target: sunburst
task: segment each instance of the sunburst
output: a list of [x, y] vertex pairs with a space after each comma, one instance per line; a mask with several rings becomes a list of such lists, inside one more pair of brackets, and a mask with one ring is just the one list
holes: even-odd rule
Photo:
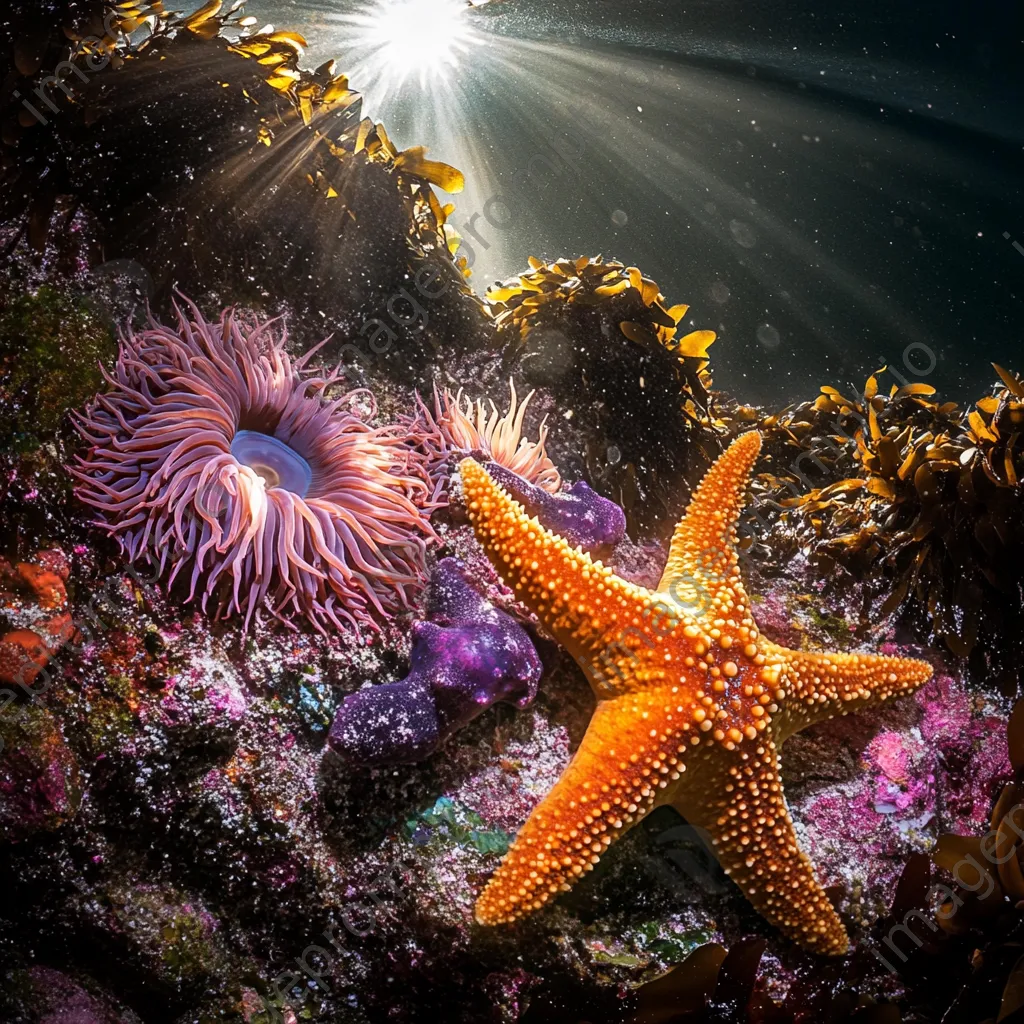
[[365, 90], [372, 91], [381, 99], [401, 93], [409, 83], [415, 82], [423, 89], [450, 81], [459, 68], [461, 63], [482, 40], [469, 15], [475, 5], [467, 0], [374, 0], [340, 20], [351, 33], [349, 41], [356, 63], [352, 70]]

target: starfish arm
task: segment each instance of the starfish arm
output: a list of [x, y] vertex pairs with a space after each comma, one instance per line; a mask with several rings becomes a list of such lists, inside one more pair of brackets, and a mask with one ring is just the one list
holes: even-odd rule
[[481, 924], [494, 925], [509, 922], [541, 908], [560, 892], [566, 891], [585, 873], [591, 870], [608, 846], [653, 807], [657, 796], [683, 773], [682, 707], [677, 710], [670, 689], [625, 695], [599, 703], [582, 743], [557, 784], [532, 812], [476, 903], [476, 917]]
[[[645, 611], [653, 596], [649, 591], [616, 577], [610, 570], [578, 548], [573, 548], [562, 538], [546, 530], [500, 487], [479, 464], [468, 458], [460, 466], [466, 504], [476, 535], [501, 577], [558, 642], [565, 647], [593, 677], [602, 673], [597, 663], [607, 647], [609, 635], [627, 634], [626, 640], [644, 624]], [[606, 684], [600, 692], [609, 692]]]
[[[848, 938], [839, 917], [816, 878], [811, 863], [799, 846], [784, 798], [777, 747], [769, 736], [762, 736], [755, 745], [745, 745], [730, 755], [726, 785], [710, 788], [683, 784], [674, 804], [691, 824], [705, 829], [711, 837], [714, 853], [729, 876], [734, 880], [755, 908], [785, 935], [813, 952], [829, 955], [842, 955], [848, 950]], [[693, 782], [698, 782], [701, 771], [697, 769]]]
[[670, 593], [677, 602], [698, 615], [715, 618], [711, 605], [728, 606], [734, 603], [748, 604], [739, 573], [736, 545], [736, 527], [744, 502], [747, 485], [761, 446], [759, 432], [751, 431], [738, 437], [711, 467], [693, 495], [685, 514], [675, 530], [668, 560], [657, 591]]
[[777, 685], [785, 694], [782, 713], [776, 717], [776, 734], [779, 744], [789, 735], [817, 722], [858, 710], [863, 706], [912, 692], [932, 677], [933, 671], [929, 663], [916, 659], [866, 654], [815, 653], [795, 651], [769, 643], [766, 653], [777, 674]]

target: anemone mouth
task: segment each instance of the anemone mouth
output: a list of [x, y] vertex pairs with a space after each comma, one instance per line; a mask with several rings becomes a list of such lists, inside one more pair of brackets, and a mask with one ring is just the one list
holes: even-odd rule
[[312, 484], [313, 476], [312, 468], [305, 458], [287, 444], [272, 435], [252, 430], [238, 430], [230, 443], [230, 452], [237, 462], [250, 468], [262, 479], [268, 489], [280, 488], [291, 492], [301, 498], [306, 497]]

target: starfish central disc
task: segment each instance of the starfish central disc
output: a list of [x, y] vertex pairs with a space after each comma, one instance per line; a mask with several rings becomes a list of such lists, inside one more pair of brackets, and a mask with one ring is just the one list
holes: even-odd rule
[[654, 591], [631, 584], [533, 520], [475, 461], [461, 463], [465, 500], [478, 538], [503, 579], [583, 668], [599, 701], [583, 741], [559, 782], [534, 810], [477, 902], [476, 916], [483, 924], [507, 923], [538, 909], [590, 870], [614, 839], [656, 806], [669, 803], [711, 836], [715, 855], [757, 909], [787, 935], [815, 953], [842, 954], [849, 948], [846, 932], [798, 844], [782, 791], [779, 748], [787, 736], [815, 722], [915, 689], [931, 676], [931, 666], [918, 660], [863, 654], [813, 654], [789, 650], [764, 639], [754, 622], [739, 570], [735, 531], [749, 478], [760, 449], [760, 436], [754, 431], [738, 437], [707, 473], [675, 532], [662, 580]]

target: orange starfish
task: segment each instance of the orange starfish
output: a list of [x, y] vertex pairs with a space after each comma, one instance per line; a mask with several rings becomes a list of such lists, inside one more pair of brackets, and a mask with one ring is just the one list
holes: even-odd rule
[[750, 474], [761, 446], [758, 432], [741, 435], [708, 471], [675, 532], [665, 572], [655, 592], [630, 583], [537, 524], [471, 459], [460, 464], [465, 498], [477, 535], [502, 577], [547, 629], [579, 661], [599, 701], [583, 741], [558, 783], [534, 810], [476, 904], [476, 917], [484, 925], [510, 922], [540, 908], [592, 868], [613, 840], [655, 807], [668, 803], [710, 834], [716, 856], [755, 907], [782, 932], [811, 951], [839, 956], [849, 948], [846, 932], [797, 842], [781, 784], [779, 748], [787, 736], [814, 723], [917, 688], [931, 676], [931, 666], [918, 660], [862, 654], [814, 654], [789, 650], [764, 639], [754, 622], [737, 566], [736, 528]]

